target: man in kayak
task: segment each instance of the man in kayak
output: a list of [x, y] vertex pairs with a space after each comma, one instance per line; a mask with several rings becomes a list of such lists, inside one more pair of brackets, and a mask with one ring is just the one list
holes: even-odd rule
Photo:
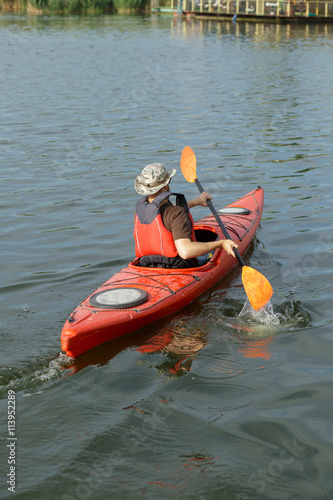
[[[189, 210], [196, 206], [207, 206], [207, 201], [212, 199], [211, 195], [205, 191], [196, 198], [187, 203], [184, 195], [170, 192], [169, 187], [171, 179], [176, 173], [175, 168], [167, 171], [162, 163], [153, 163], [145, 167], [135, 180], [135, 188], [137, 193], [144, 196], [136, 204], [136, 211], [134, 219], [134, 234], [136, 255], [140, 260], [140, 264], [145, 267], [184, 268], [201, 266], [207, 261], [209, 254], [219, 248], [223, 248], [227, 253], [235, 257], [233, 248], [238, 248], [237, 244], [230, 239], [204, 242], [197, 242], [195, 237], [192, 217]], [[168, 200], [171, 195], [177, 196], [175, 206]]]

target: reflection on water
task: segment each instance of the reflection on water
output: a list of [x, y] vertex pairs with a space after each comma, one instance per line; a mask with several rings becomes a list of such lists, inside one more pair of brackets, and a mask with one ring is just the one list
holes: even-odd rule
[[[275, 24], [256, 22], [242, 22], [232, 23], [229, 21], [200, 20], [186, 19], [186, 22], [180, 22], [183, 20], [177, 19], [172, 24], [171, 29], [172, 33], [180, 34], [193, 40], [193, 42], [204, 41], [206, 34], [214, 35], [223, 41], [226, 35], [250, 37], [256, 39], [257, 44], [272, 44], [273, 50], [276, 43], [285, 44], [289, 39], [304, 40], [310, 39], [314, 36], [321, 36], [330, 40], [333, 34], [333, 28], [331, 23], [306, 24], [303, 26], [291, 23], [283, 24], [281, 23]], [[258, 45], [258, 50], [264, 52], [264, 48]]]
[[207, 342], [207, 337], [210, 329], [205, 325], [204, 321], [199, 318], [194, 318], [183, 317], [171, 321], [168, 328], [150, 339], [144, 344], [137, 349], [144, 353], [161, 352], [163, 355], [163, 362], [156, 365], [161, 373], [173, 374], [178, 376], [190, 371], [192, 363], [198, 353], [203, 349]]

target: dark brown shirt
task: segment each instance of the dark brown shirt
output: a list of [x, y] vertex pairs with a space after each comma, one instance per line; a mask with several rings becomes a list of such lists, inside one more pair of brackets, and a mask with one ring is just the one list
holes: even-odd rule
[[161, 215], [164, 226], [172, 233], [174, 241], [179, 239], [186, 238], [191, 239], [192, 229], [191, 222], [186, 211], [183, 207], [173, 205], [169, 200], [165, 200], [160, 206], [161, 210]]

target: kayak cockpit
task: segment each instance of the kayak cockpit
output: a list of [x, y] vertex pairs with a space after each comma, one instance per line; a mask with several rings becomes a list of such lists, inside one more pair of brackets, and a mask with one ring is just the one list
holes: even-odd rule
[[200, 227], [198, 228], [195, 227], [195, 236], [197, 241], [200, 242], [208, 242], [215, 241], [218, 237], [217, 233], [214, 230], [213, 232], [210, 228], [209, 230], [205, 228]]

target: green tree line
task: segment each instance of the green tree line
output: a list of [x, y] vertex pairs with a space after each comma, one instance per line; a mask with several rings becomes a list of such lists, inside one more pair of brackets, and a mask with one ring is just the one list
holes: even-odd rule
[[148, 11], [150, 6], [150, 0], [0, 0], [0, 11], [2, 6], [8, 8], [12, 3], [16, 11], [19, 6], [23, 9], [28, 6], [45, 12], [64, 13], [77, 13], [81, 14], [88, 13], [109, 13], [124, 12], [143, 13]]

